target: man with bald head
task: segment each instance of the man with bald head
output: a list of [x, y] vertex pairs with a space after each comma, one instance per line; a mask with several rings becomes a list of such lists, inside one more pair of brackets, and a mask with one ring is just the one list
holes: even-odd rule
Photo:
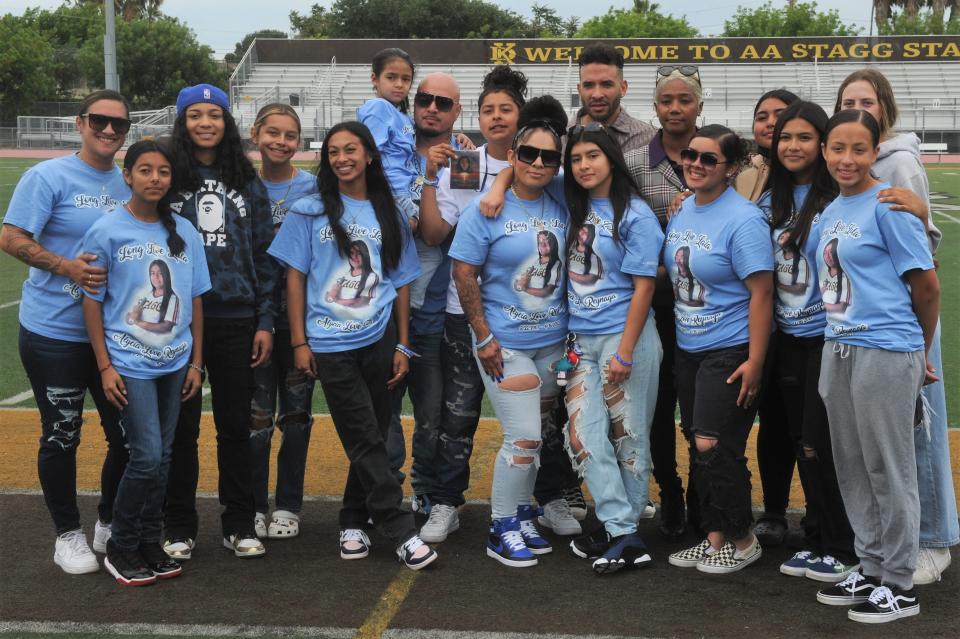
[[[406, 454], [399, 417], [403, 394], [408, 388], [414, 411], [413, 460], [411, 480], [414, 491], [414, 509], [426, 512], [429, 508], [429, 501], [425, 496], [433, 492], [437, 483], [435, 462], [442, 397], [443, 377], [439, 356], [446, 308], [446, 294], [450, 279], [450, 265], [447, 253], [449, 246], [429, 247], [417, 235], [416, 239], [422, 275], [411, 287], [411, 316], [410, 337], [411, 347], [419, 356], [411, 359], [409, 375], [405, 378], [407, 389], [399, 388], [395, 394], [395, 409], [387, 444], [393, 470], [398, 476]], [[461, 111], [459, 86], [451, 75], [443, 73], [431, 73], [422, 79], [413, 100], [418, 174], [409, 187], [409, 197], [418, 203], [425, 188], [434, 192], [439, 176], [436, 165], [430, 172], [435, 178], [427, 179], [427, 161], [433, 147], [436, 164], [453, 154], [453, 149], [474, 147], [465, 135], [453, 136], [453, 129]]]

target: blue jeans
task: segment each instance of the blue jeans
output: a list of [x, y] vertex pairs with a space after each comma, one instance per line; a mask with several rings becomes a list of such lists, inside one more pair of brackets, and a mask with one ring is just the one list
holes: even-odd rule
[[111, 537], [116, 545], [122, 550], [134, 550], [142, 543], [155, 543], [161, 541], [162, 525], [162, 510], [180, 405], [180, 395], [187, 368], [153, 379], [140, 379], [123, 376], [128, 404], [122, 410], [125, 439], [129, 453], [129, 461], [121, 479], [114, 504]]
[[578, 335], [577, 340], [582, 350], [581, 362], [570, 378], [566, 393], [566, 403], [569, 420], [566, 431], [566, 447], [574, 466], [584, 478], [596, 503], [597, 517], [613, 537], [636, 532], [639, 518], [648, 501], [648, 487], [652, 467], [649, 435], [657, 399], [659, 370], [663, 352], [653, 319], [647, 321], [633, 352], [631, 374], [623, 384], [611, 384], [606, 381], [607, 366], [619, 345], [622, 334], [596, 335]]
[[26, 373], [30, 381], [41, 419], [41, 434], [38, 453], [38, 474], [46, 503], [58, 535], [81, 527], [76, 488], [76, 455], [79, 447], [85, 397], [88, 389], [96, 405], [107, 442], [107, 452], [101, 469], [101, 495], [98, 507], [99, 519], [105, 523], [111, 520], [115, 496], [127, 459], [119, 413], [105, 398], [92, 348], [85, 342], [72, 342], [48, 338], [21, 327], [19, 334], [19, 354]]
[[256, 512], [265, 513], [269, 510], [268, 487], [271, 446], [275, 426], [281, 430], [282, 438], [277, 458], [276, 509], [299, 513], [302, 509], [305, 468], [312, 424], [312, 399], [315, 383], [294, 366], [289, 330], [277, 330], [273, 352], [268, 362], [254, 370], [255, 386], [251, 409], [250, 441], [254, 460], [253, 478]]
[[930, 361], [941, 377], [941, 381], [923, 387], [922, 392], [931, 410], [929, 433], [924, 429], [917, 429], [914, 434], [921, 513], [920, 530], [920, 546], [928, 548], [946, 548], [960, 543], [960, 532], [952, 476], [948, 434], [948, 426], [941, 349], [941, 327], [938, 323], [929, 355]]
[[[539, 379], [538, 386], [526, 391], [504, 390], [485, 373], [481, 372], [481, 378], [503, 430], [503, 442], [495, 461], [491, 494], [492, 515], [494, 519], [516, 516], [518, 505], [532, 503], [543, 433], [551, 428], [559, 388], [552, 365], [563, 356], [563, 341], [537, 349], [518, 350], [502, 347], [504, 381], [514, 376], [533, 375]], [[521, 442], [535, 443], [535, 448], [520, 447]]]

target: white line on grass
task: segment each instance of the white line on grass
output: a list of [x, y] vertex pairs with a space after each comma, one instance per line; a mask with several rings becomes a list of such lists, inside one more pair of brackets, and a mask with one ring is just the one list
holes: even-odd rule
[[9, 307], [13, 307], [19, 305], [21, 300], [17, 300], [9, 302], [1, 304], [0, 305], [0, 309], [4, 309]]
[[138, 623], [112, 623], [0, 621], [0, 634], [15, 633], [31, 633], [44, 635], [69, 634], [87, 634], [97, 636], [149, 636], [164, 635], [168, 636], [211, 637], [279, 637], [348, 639], [354, 635], [356, 629], [329, 627], [205, 624], [160, 624]]
[[11, 397], [1, 400], [0, 401], [0, 406], [9, 406], [17, 404], [27, 400], [33, 397], [33, 393], [31, 390], [27, 390]]
[[943, 217], [955, 223], [960, 223], [960, 219], [957, 218], [944, 212], [939, 210], [935, 210], [934, 213]]

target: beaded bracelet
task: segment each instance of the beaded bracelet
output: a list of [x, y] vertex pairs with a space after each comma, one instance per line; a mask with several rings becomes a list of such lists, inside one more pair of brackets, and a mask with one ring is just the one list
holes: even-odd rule
[[620, 357], [618, 353], [614, 352], [613, 356], [616, 360], [618, 362], [622, 365], [628, 368], [633, 366], [633, 363], [631, 362], [626, 361]]
[[203, 374], [204, 370], [202, 366], [198, 366], [192, 363], [188, 363], [187, 367], [193, 369]]
[[420, 355], [408, 347], [402, 344], [397, 344], [395, 348], [396, 351], [401, 353], [410, 358], [420, 357]]
[[490, 332], [487, 337], [479, 342], [475, 343], [475, 347], [478, 351], [483, 348], [487, 345], [491, 343], [495, 338], [492, 332]]

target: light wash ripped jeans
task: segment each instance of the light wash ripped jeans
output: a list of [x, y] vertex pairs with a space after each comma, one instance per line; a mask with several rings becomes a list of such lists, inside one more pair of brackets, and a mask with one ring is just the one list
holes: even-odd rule
[[660, 366], [663, 355], [662, 346], [652, 316], [647, 321], [634, 349], [630, 377], [622, 384], [608, 384], [606, 376], [608, 363], [619, 346], [622, 334], [594, 335], [577, 334], [577, 342], [582, 349], [581, 362], [569, 378], [565, 399], [569, 420], [565, 433], [566, 446], [574, 467], [584, 479], [595, 501], [597, 516], [611, 536], [619, 536], [636, 532], [639, 518], [648, 501], [649, 480], [652, 467], [650, 448], [650, 431], [657, 399]]
[[[495, 460], [491, 496], [492, 518], [497, 519], [516, 516], [518, 505], [532, 504], [534, 487], [540, 462], [541, 433], [551, 425], [559, 390], [552, 365], [563, 356], [563, 341], [538, 349], [512, 349], [502, 346], [503, 380], [522, 375], [535, 375], [539, 380], [537, 387], [522, 391], [505, 390], [486, 373], [474, 349], [484, 386], [502, 428], [503, 442]], [[536, 448], [518, 447], [517, 442], [535, 442]]]

